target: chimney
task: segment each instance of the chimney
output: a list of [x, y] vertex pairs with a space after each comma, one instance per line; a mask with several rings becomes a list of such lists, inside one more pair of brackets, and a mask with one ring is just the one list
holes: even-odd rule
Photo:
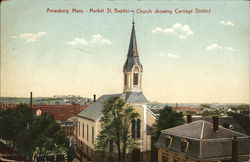
[[192, 122], [192, 116], [193, 115], [189, 114], [187, 116], [187, 124]]
[[34, 107], [33, 106], [33, 103], [32, 92], [30, 92], [30, 108]]
[[217, 132], [218, 130], [218, 116], [214, 116], [213, 118], [212, 116], [213, 122], [213, 128], [214, 132]]
[[237, 141], [236, 137], [235, 135], [232, 141], [232, 160], [236, 160], [234, 161], [238, 160], [238, 139]]
[[94, 94], [93, 98], [93, 102], [96, 102], [96, 94]]

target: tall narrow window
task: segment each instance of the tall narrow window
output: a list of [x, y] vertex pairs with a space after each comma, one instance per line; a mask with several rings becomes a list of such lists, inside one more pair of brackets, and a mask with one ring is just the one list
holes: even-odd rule
[[132, 122], [132, 132], [131, 130], [132, 134], [132, 138], [135, 138], [136, 136], [136, 132], [135, 134], [136, 128], [136, 120], [133, 119]]
[[84, 139], [84, 122], [82, 125], [82, 136]]
[[133, 85], [138, 85], [138, 73], [134, 73], [133, 76]]
[[127, 74], [125, 74], [124, 77], [125, 86], [127, 86]]
[[89, 128], [87, 124], [87, 140], [88, 142], [89, 132]]
[[94, 144], [94, 127], [92, 127], [92, 144]]
[[140, 126], [141, 122], [140, 119], [137, 119], [136, 127], [137, 127], [136, 133], [136, 137], [139, 138], [140, 138]]
[[80, 122], [78, 122], [78, 136], [80, 136]]

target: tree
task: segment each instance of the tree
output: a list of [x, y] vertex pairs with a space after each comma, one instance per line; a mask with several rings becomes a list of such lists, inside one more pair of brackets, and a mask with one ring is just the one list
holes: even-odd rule
[[132, 149], [136, 146], [136, 142], [131, 136], [129, 129], [131, 126], [131, 121], [136, 118], [139, 117], [139, 114], [135, 112], [132, 106], [125, 104], [127, 103], [120, 98], [118, 97], [112, 97], [108, 99], [104, 102], [102, 113], [104, 114], [100, 120], [101, 124], [101, 130], [97, 138], [96, 148], [101, 151], [105, 151], [105, 152], [109, 151], [113, 151], [109, 149], [113, 142], [114, 143], [116, 147], [115, 148], [118, 154], [118, 162], [124, 162], [125, 160], [125, 156], [127, 151]]
[[188, 111], [184, 112], [184, 115], [196, 115], [198, 113], [195, 111]]
[[170, 128], [181, 125], [185, 123], [182, 112], [179, 113], [175, 111], [174, 112], [170, 106], [165, 106], [163, 109], [159, 110], [159, 115], [156, 120], [155, 124], [153, 126], [152, 133], [152, 137], [151, 141], [152, 145], [151, 147], [152, 153], [152, 159], [156, 159], [157, 158], [156, 153], [156, 149], [154, 146], [154, 145], [157, 141], [160, 135], [162, 130]]
[[49, 155], [55, 155], [59, 154], [66, 153], [69, 148], [69, 142], [64, 133], [61, 129], [59, 124], [54, 121], [51, 117], [44, 114], [40, 115], [41, 116], [36, 117], [31, 126], [31, 138], [34, 138], [33, 143], [35, 147], [33, 151], [33, 157], [44, 156], [51, 154]]
[[235, 112], [227, 112], [228, 116], [232, 116], [239, 124], [248, 134], [250, 133], [249, 130], [249, 122], [250, 124], [249, 115], [249, 105], [241, 105], [237, 106], [231, 107], [231, 109], [237, 111]]
[[59, 124], [55, 122], [52, 118], [44, 114], [40, 116], [35, 116], [30, 108], [24, 105], [21, 105], [17, 107], [12, 109], [2, 110], [0, 112], [0, 136], [3, 140], [7, 140], [12, 142], [13, 146], [18, 152], [18, 153], [27, 157], [30, 161], [38, 156], [54, 155], [59, 154], [66, 153], [69, 147], [69, 142], [65, 135], [61, 129]]

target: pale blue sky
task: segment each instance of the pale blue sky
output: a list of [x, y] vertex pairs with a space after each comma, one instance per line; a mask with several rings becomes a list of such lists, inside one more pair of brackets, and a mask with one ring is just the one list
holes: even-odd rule
[[206, 9], [211, 9], [211, 13], [195, 14], [135, 14], [136, 33], [140, 59], [144, 68], [142, 85], [144, 94], [150, 101], [179, 102], [249, 102], [249, 2], [237, 2], [154, 2], [144, 1], [134, 2], [102, 1], [98, 2], [60, 1], [45, 1], [41, 2], [27, 1], [23, 2], [14, 0], [1, 3], [1, 96], [28, 96], [30, 91], [33, 91], [35, 96], [50, 96], [64, 94], [73, 94], [91, 98], [93, 94], [101, 95], [112, 93], [121, 93], [123, 89], [123, 77], [122, 68], [126, 59], [131, 29], [132, 13], [121, 14], [115, 13], [85, 13], [81, 14], [47, 13], [47, 8], [54, 9], [58, 8], [71, 10], [73, 8], [88, 10], [90, 8], [97, 8], [104, 9], [108, 8], [154, 10], [158, 8], [171, 10], [180, 9], [194, 10], [195, 8]]

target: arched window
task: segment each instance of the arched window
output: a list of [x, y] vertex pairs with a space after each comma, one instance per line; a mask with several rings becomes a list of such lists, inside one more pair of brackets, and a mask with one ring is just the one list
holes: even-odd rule
[[140, 119], [137, 119], [137, 121], [136, 126], [137, 124], [136, 137], [139, 138], [140, 138], [140, 126], [141, 122]]
[[138, 85], [138, 75], [139, 77], [138, 73], [134, 73], [133, 76], [133, 85]]
[[132, 131], [131, 129], [132, 134], [132, 138], [135, 138], [136, 124], [136, 120], [134, 118], [132, 121]]
[[134, 118], [132, 121], [131, 133], [132, 131], [132, 138], [140, 138], [140, 133], [141, 125], [140, 127], [141, 123], [140, 119], [135, 120]]

